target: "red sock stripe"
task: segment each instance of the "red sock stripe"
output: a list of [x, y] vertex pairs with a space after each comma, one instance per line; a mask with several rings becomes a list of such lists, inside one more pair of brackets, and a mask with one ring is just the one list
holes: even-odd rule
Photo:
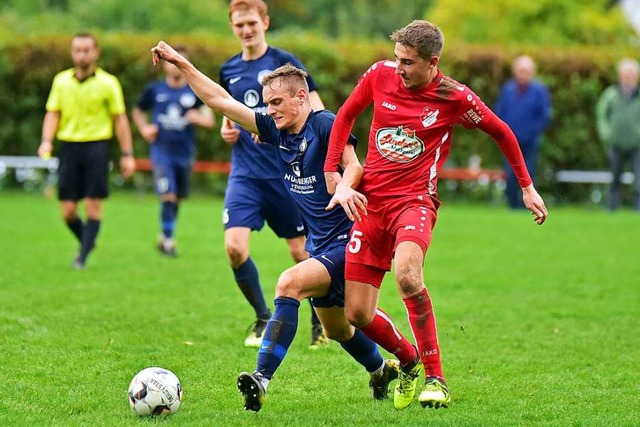
[[403, 366], [415, 360], [416, 356], [416, 352], [415, 348], [397, 329], [388, 315], [383, 311], [377, 308], [376, 315], [371, 323], [360, 330], [369, 338], [375, 342], [387, 351], [395, 355]]

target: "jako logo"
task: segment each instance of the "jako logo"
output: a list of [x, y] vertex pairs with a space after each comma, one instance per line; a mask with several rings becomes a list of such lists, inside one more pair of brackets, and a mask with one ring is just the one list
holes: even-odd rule
[[383, 102], [382, 103], [382, 107], [389, 109], [393, 111], [394, 111], [398, 108], [396, 106], [385, 101]]

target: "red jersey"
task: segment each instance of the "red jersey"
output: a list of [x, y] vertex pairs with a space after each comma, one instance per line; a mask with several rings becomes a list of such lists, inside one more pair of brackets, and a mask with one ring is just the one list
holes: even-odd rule
[[484, 103], [475, 93], [465, 86], [439, 72], [432, 82], [423, 88], [407, 89], [396, 72], [396, 63], [392, 61], [381, 61], [372, 65], [363, 75], [345, 103], [339, 110], [331, 131], [329, 149], [325, 163], [324, 171], [336, 171], [348, 136], [358, 115], [370, 104], [374, 103], [374, 113], [368, 141], [368, 150], [359, 191], [368, 196], [403, 196], [427, 193], [436, 198], [438, 173], [449, 153], [454, 125], [461, 124], [467, 128], [479, 128], [493, 137], [509, 161], [521, 186], [526, 187], [532, 183], [517, 141], [513, 133]]

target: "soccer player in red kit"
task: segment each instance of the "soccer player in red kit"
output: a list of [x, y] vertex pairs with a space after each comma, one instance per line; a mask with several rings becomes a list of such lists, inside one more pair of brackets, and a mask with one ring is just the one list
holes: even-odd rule
[[523, 192], [524, 205], [532, 212], [536, 224], [543, 224], [548, 214], [544, 202], [534, 188], [515, 136], [508, 126], [494, 114], [474, 92], [441, 72], [438, 67], [444, 38], [439, 28], [427, 21], [414, 21], [393, 34], [395, 61], [381, 61], [374, 64], [366, 71], [338, 113], [333, 126], [324, 170], [329, 192], [336, 191], [335, 199], [345, 199], [352, 190], [341, 186], [338, 165], [349, 134], [357, 117], [368, 105], [373, 103], [374, 113], [371, 125], [363, 177], [358, 189], [368, 200], [365, 213], [353, 226], [346, 256], [345, 312], [348, 320], [387, 351], [394, 352], [398, 343], [381, 316], [375, 316], [380, 285], [393, 260], [397, 285], [406, 307], [410, 325], [418, 348], [419, 360], [401, 361], [403, 368], [397, 382], [394, 398], [395, 408], [406, 408], [414, 398], [420, 373], [424, 370], [426, 383], [418, 399], [423, 407], [447, 407], [451, 399], [442, 370], [435, 318], [431, 301], [423, 280], [424, 258], [430, 243], [440, 203], [437, 196], [438, 173], [449, 153], [454, 125], [461, 124], [467, 128], [478, 128], [491, 136], [501, 149], [514, 171]]

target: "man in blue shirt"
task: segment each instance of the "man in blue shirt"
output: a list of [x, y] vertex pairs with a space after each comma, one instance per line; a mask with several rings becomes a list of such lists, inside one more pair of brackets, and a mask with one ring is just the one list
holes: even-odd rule
[[[231, 160], [232, 167], [225, 195], [223, 218], [226, 252], [238, 286], [255, 311], [256, 320], [253, 329], [245, 341], [246, 347], [259, 347], [266, 324], [271, 314], [266, 304], [259, 278], [258, 271], [250, 255], [250, 235], [253, 230], [261, 230], [265, 221], [278, 237], [285, 239], [294, 262], [301, 262], [308, 256], [304, 249], [305, 226], [291, 198], [279, 181], [275, 150], [270, 144], [256, 144], [259, 137], [233, 123], [225, 117], [221, 127], [222, 140], [233, 146]], [[285, 63], [291, 63], [304, 70], [299, 60], [291, 53], [268, 46], [265, 35], [270, 23], [266, 4], [261, 0], [232, 0], [229, 7], [231, 28], [240, 41], [242, 51], [224, 63], [221, 68], [219, 81], [222, 87], [238, 101], [257, 112], [265, 112], [266, 108], [262, 96], [261, 78]], [[312, 308], [312, 349], [327, 343], [320, 324]], [[317, 111], [324, 108], [316, 90], [316, 84], [309, 78], [311, 107]]]
[[[211, 129], [214, 124], [214, 115], [193, 92], [181, 74], [175, 66], [165, 62], [163, 66], [165, 78], [147, 85], [132, 113], [134, 121], [141, 135], [150, 145], [150, 156], [153, 166], [153, 176], [156, 191], [161, 201], [161, 232], [157, 246], [159, 251], [166, 256], [173, 257], [177, 255], [174, 237], [175, 224], [177, 219], [179, 203], [188, 196], [192, 162], [195, 154], [195, 125]], [[175, 47], [183, 56], [187, 56], [187, 50], [183, 47]], [[148, 118], [146, 112], [150, 112], [151, 122]]]
[[[362, 168], [355, 153], [355, 138], [351, 136], [340, 161], [343, 172], [333, 197], [327, 192], [323, 169], [331, 127], [336, 116], [330, 111], [313, 111], [310, 106], [306, 72], [289, 64], [278, 68], [263, 79], [263, 94], [267, 107], [266, 114], [256, 112], [234, 99], [219, 85], [209, 79], [163, 41], [152, 49], [154, 62], [164, 59], [176, 65], [199, 97], [209, 106], [240, 124], [246, 129], [261, 136], [265, 142], [276, 147], [280, 179], [295, 201], [308, 227], [306, 248], [311, 257], [282, 272], [277, 285], [274, 312], [266, 327], [253, 373], [242, 372], [238, 378], [238, 387], [244, 398], [245, 410], [259, 411], [263, 405], [268, 384], [285, 356], [297, 330], [300, 301], [305, 298], [311, 299], [328, 337], [340, 342], [341, 346], [371, 374], [370, 385], [375, 399], [383, 399], [387, 397], [389, 383], [398, 376], [399, 365], [396, 360], [383, 360], [375, 344], [361, 331], [349, 324], [344, 313], [344, 263], [351, 222], [366, 213], [367, 200], [363, 195], [353, 190], [358, 184], [362, 175]], [[387, 318], [388, 328], [383, 329], [384, 339], [392, 336], [404, 345], [411, 345]], [[376, 309], [376, 316], [388, 318], [382, 310]], [[338, 203], [342, 209], [333, 209]]]
[[[528, 56], [524, 55], [516, 58], [512, 65], [513, 78], [507, 81], [501, 88], [494, 110], [499, 117], [507, 123], [517, 137], [526, 165], [532, 179], [535, 179], [536, 164], [541, 141], [540, 137], [550, 123], [552, 110], [548, 88], [541, 82], [534, 79], [536, 68], [534, 61]], [[516, 209], [524, 209], [520, 187], [510, 166], [506, 163], [505, 170], [507, 176], [506, 185], [506, 196], [509, 207]]]

